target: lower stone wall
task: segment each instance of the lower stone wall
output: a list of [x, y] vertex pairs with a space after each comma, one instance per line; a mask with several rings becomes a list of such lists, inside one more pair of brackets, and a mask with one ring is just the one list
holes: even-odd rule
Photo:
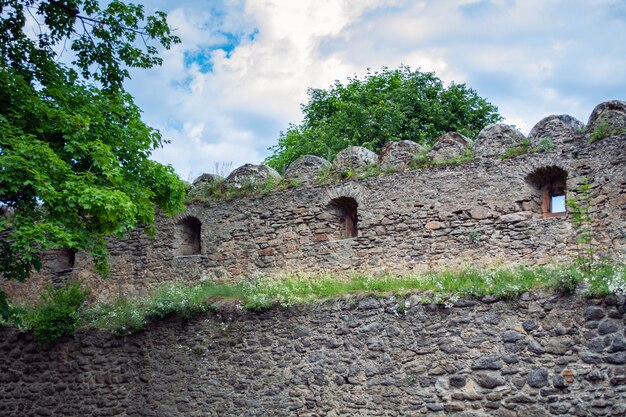
[[83, 331], [39, 352], [29, 336], [10, 329], [0, 329], [0, 416], [341, 416], [546, 416], [626, 416], [626, 377], [625, 298], [621, 296], [585, 300], [526, 294], [516, 300], [498, 301], [491, 298], [460, 300], [450, 307], [419, 304], [417, 295], [406, 299], [356, 298], [261, 313], [244, 313], [236, 305], [186, 323], [175, 317], [150, 325], [143, 333], [120, 339], [97, 330]]

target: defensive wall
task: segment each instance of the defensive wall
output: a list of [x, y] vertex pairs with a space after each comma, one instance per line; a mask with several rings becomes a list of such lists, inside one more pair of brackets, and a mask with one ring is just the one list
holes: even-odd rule
[[[505, 301], [491, 296], [461, 299], [448, 306], [421, 303], [420, 297], [350, 298], [257, 313], [245, 312], [235, 304], [187, 321], [172, 317], [150, 324], [141, 333], [122, 338], [97, 330], [84, 329], [40, 350], [29, 335], [12, 328], [0, 328], [0, 415], [17, 416], [358, 416], [621, 416], [626, 415], [626, 300], [622, 294], [593, 299], [536, 293]], [[425, 155], [427, 163], [414, 169], [398, 156], [396, 173], [317, 186], [305, 177], [301, 186], [254, 197], [192, 203], [176, 218], [159, 217], [154, 239], [139, 229], [126, 239], [110, 241], [111, 278], [103, 281], [91, 270], [88, 255], [62, 249], [44, 254], [44, 269], [25, 283], [3, 283], [14, 300], [34, 297], [45, 283], [81, 279], [100, 300], [124, 294], [142, 295], [166, 280], [233, 279], [293, 269], [306, 272], [405, 271], [452, 268], [465, 265], [532, 265], [572, 260], [578, 253], [572, 212], [563, 204], [584, 184], [590, 184], [594, 253], [623, 261], [626, 247], [626, 102], [608, 102], [597, 106], [586, 125], [568, 116], [549, 116], [538, 123], [527, 138], [508, 125], [489, 125], [473, 142], [454, 134], [446, 135]], [[344, 174], [375, 158], [360, 149], [347, 149], [330, 167]], [[389, 155], [416, 157], [412, 144], [397, 144], [375, 156], [381, 165]], [[310, 159], [301, 164], [304, 172], [322, 169], [326, 163]], [[474, 159], [464, 158], [470, 146]], [[231, 174], [234, 187], [240, 179]]]
[[355, 298], [253, 314], [230, 308], [185, 322], [173, 317], [153, 324], [140, 333], [122, 339], [101, 331], [82, 330], [39, 352], [29, 336], [10, 329], [0, 329], [0, 415], [10, 417], [51, 416], [191, 417], [282, 416], [456, 416], [461, 417], [626, 416], [626, 341], [624, 333], [625, 297], [612, 296], [601, 299], [575, 299], [526, 294], [516, 300], [500, 301], [490, 298], [458, 300], [453, 307], [421, 304], [416, 296], [405, 300], [390, 298]]
[[[378, 156], [362, 148], [348, 149], [337, 157], [331, 169], [339, 171], [391, 160], [397, 172], [317, 186], [308, 171], [302, 186], [250, 197], [189, 203], [185, 212], [171, 218], [158, 216], [156, 237], [149, 237], [140, 229], [126, 239], [110, 241], [111, 278], [103, 280], [92, 269], [88, 255], [64, 250], [46, 253], [43, 271], [24, 284], [4, 283], [8, 293], [15, 299], [33, 297], [45, 282], [78, 279], [92, 287], [100, 300], [123, 294], [142, 295], [165, 281], [180, 280], [192, 282], [202, 278], [232, 280], [289, 270], [309, 272], [347, 272], [356, 270], [398, 272], [453, 268], [469, 265], [488, 266], [523, 264], [534, 265], [570, 260], [579, 254], [572, 217], [561, 201], [572, 197], [584, 182], [590, 183], [593, 244], [596, 253], [621, 260], [626, 253], [626, 102], [614, 101], [598, 105], [586, 125], [569, 116], [548, 116], [536, 125], [527, 138], [511, 126], [500, 124], [487, 126], [473, 142], [456, 134], [444, 135], [426, 157], [428, 165], [412, 169], [405, 155], [415, 159], [417, 144], [396, 142]], [[229, 179], [234, 178], [233, 186], [241, 185], [241, 170], [235, 170]], [[463, 163], [462, 154], [471, 148], [473, 157]], [[599, 140], [588, 140], [602, 128], [605, 132]], [[505, 156], [513, 149], [522, 149], [512, 157]], [[563, 205], [552, 214], [551, 204]], [[541, 148], [546, 139], [551, 146]]]

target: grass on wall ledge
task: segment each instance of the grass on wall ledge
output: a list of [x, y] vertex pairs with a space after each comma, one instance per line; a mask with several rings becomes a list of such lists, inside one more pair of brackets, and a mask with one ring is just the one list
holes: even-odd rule
[[205, 278], [192, 285], [175, 282], [164, 285], [151, 296], [143, 299], [120, 298], [110, 303], [85, 304], [89, 294], [76, 283], [57, 290], [47, 289], [42, 296], [42, 302], [33, 306], [14, 306], [11, 324], [26, 332], [32, 332], [40, 345], [50, 344], [63, 335], [72, 334], [77, 327], [97, 328], [107, 330], [118, 336], [126, 336], [141, 330], [146, 324], [172, 314], [188, 319], [229, 304], [241, 310], [262, 311], [276, 306], [287, 307], [350, 295], [398, 296], [398, 312], [407, 308], [402, 298], [418, 293], [420, 302], [452, 307], [459, 298], [491, 296], [498, 298], [512, 298], [529, 291], [546, 290], [567, 294], [575, 293], [582, 297], [615, 294], [626, 294], [626, 264], [613, 262], [595, 262], [592, 269], [575, 264], [543, 267], [521, 267], [509, 269], [470, 269], [434, 273], [397, 275], [387, 274], [377, 275], [354, 273], [350, 275], [287, 273], [275, 276], [259, 275], [235, 284], [218, 283]]

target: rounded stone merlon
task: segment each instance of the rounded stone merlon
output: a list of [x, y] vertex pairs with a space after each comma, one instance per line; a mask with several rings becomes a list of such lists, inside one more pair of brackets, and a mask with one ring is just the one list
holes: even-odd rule
[[489, 125], [482, 129], [479, 133], [474, 144], [474, 152], [477, 157], [496, 157], [504, 154], [509, 149], [519, 145], [527, 138], [517, 129], [509, 125], [500, 123]]
[[419, 144], [409, 140], [400, 140], [402, 141], [389, 142], [383, 146], [379, 155], [378, 160], [381, 166], [394, 167], [399, 170], [403, 170], [409, 167], [411, 163], [419, 153], [425, 149]]
[[376, 164], [378, 160], [378, 156], [373, 152], [363, 147], [357, 146], [349, 146], [337, 154], [333, 160], [331, 169], [336, 172], [343, 172], [352, 169], [359, 169], [367, 167], [367, 166]]
[[215, 174], [208, 173], [204, 173], [200, 175], [200, 176], [193, 180], [192, 185], [195, 186], [202, 184], [211, 184], [217, 182], [225, 180], [222, 176]]
[[270, 179], [280, 180], [281, 178], [280, 174], [270, 167], [263, 165], [246, 164], [232, 171], [225, 180], [225, 184], [230, 187], [240, 188], [247, 183], [253, 183], [260, 184]]
[[544, 138], [549, 138], [554, 144], [567, 142], [572, 140], [578, 132], [583, 131], [585, 127], [584, 123], [573, 117], [568, 115], [550, 115], [540, 120], [531, 130], [528, 136], [533, 147], [537, 147]]
[[218, 175], [208, 173], [204, 173], [196, 178], [193, 182], [188, 189], [187, 196], [191, 198], [205, 196], [211, 194], [211, 190], [215, 185], [224, 181], [224, 178]]
[[324, 168], [330, 167], [330, 162], [323, 158], [313, 155], [305, 155], [298, 158], [289, 165], [284, 174], [284, 178], [291, 180], [298, 180], [305, 184], [312, 184]]
[[613, 132], [618, 133], [626, 130], [626, 101], [617, 100], [614, 100], [601, 103], [595, 107], [590, 116], [588, 121], [586, 130], [588, 134], [592, 134], [596, 129], [604, 125], [608, 128], [609, 132]]
[[431, 148], [427, 155], [431, 160], [444, 160], [449, 159], [463, 155], [466, 149], [471, 145], [471, 141], [466, 137], [456, 132], [448, 132], [439, 137], [435, 144]]

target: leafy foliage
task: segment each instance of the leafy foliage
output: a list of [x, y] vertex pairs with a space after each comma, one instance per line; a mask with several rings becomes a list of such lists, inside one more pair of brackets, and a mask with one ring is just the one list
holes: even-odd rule
[[591, 208], [591, 202], [592, 198], [591, 191], [591, 184], [588, 178], [583, 176], [580, 183], [574, 193], [566, 202], [571, 215], [576, 234], [576, 241], [579, 247], [579, 256], [577, 260], [582, 270], [591, 275], [594, 257], [594, 253], [592, 245], [592, 241], [594, 237], [592, 225]]
[[[187, 320], [202, 314], [234, 305], [236, 310], [261, 311], [277, 306], [285, 307], [353, 294], [393, 295], [401, 297], [416, 294], [420, 304], [438, 304], [450, 308], [458, 298], [490, 295], [502, 298], [511, 298], [527, 291], [544, 288], [566, 293], [574, 292], [580, 283], [586, 283], [585, 295], [598, 296], [613, 294], [626, 294], [626, 265], [609, 260], [595, 261], [591, 275], [581, 269], [579, 265], [558, 265], [545, 267], [502, 269], [469, 268], [457, 271], [446, 271], [421, 274], [393, 275], [389, 274], [375, 275], [359, 272], [349, 275], [290, 273], [274, 276], [259, 275], [236, 284], [215, 282], [207, 278], [191, 285], [178, 282], [165, 284], [151, 296], [143, 299], [120, 298], [112, 302], [83, 306], [84, 295], [76, 284], [68, 289], [54, 290], [48, 289], [43, 304], [32, 307], [14, 308], [18, 312], [12, 320], [23, 328], [40, 333], [42, 343], [49, 343], [81, 326], [105, 329], [119, 336], [125, 336], [139, 331], [149, 322], [170, 315], [176, 315]], [[405, 301], [397, 305], [396, 313], [407, 314], [411, 304]]]
[[[122, 87], [130, 67], [148, 68], [161, 63], [157, 48], [148, 43], [154, 40], [166, 48], [180, 40], [171, 34], [163, 13], [145, 17], [142, 6], [115, 1], [102, 8], [97, 0], [40, 1], [36, 0], [0, 0], [0, 173], [0, 205], [4, 212], [0, 219], [0, 274], [6, 279], [25, 279], [32, 268], [40, 268], [39, 252], [52, 248], [86, 249], [95, 257], [97, 270], [106, 273], [106, 236], [124, 234], [136, 226], [153, 224], [155, 205], [169, 215], [183, 208], [184, 186], [171, 167], [162, 165], [148, 159], [152, 151], [164, 143], [160, 133], [141, 121], [141, 111]], [[62, 65], [58, 52], [69, 45], [75, 58], [71, 65]], [[34, 37], [27, 16], [38, 25]]]
[[274, 153], [266, 159], [266, 163], [281, 172], [293, 161], [302, 155], [311, 154], [331, 159], [337, 153], [349, 145], [363, 146], [376, 152], [388, 141], [411, 140], [425, 145], [432, 144], [440, 135], [449, 131], [455, 131], [472, 138], [486, 125], [502, 119], [496, 108], [464, 84], [451, 84], [447, 89], [434, 73], [415, 71], [406, 66], [393, 70], [384, 68], [379, 72], [368, 72], [364, 79], [350, 78], [346, 86], [337, 80], [328, 90], [318, 89], [309, 89], [309, 102], [301, 107], [305, 118], [300, 125], [290, 125], [286, 132], [281, 133], [278, 144], [270, 148]]
[[556, 290], [564, 294], [573, 294], [576, 290], [578, 286], [583, 280], [583, 279], [579, 271], [573, 268], [568, 269], [563, 269], [555, 271], [552, 277], [552, 284]]
[[89, 293], [87, 290], [82, 290], [79, 284], [75, 282], [63, 288], [55, 289], [51, 287], [47, 287], [41, 295], [42, 304], [23, 316], [22, 326], [33, 332], [36, 341], [41, 345], [48, 345], [63, 336], [73, 334], [79, 319], [79, 311], [85, 302]]
[[540, 138], [537, 144], [536, 148], [538, 152], [548, 152], [554, 149], [555, 148], [555, 144], [551, 136], [545, 136], [541, 138]]
[[105, 304], [99, 304], [83, 310], [80, 319], [80, 324], [106, 329], [117, 336], [126, 336], [141, 330], [146, 323], [145, 312], [137, 307], [137, 303], [126, 297], [120, 297], [111, 303]]
[[591, 143], [601, 140], [607, 137], [611, 136], [611, 130], [610, 125], [605, 121], [601, 121], [596, 127], [587, 140]]

